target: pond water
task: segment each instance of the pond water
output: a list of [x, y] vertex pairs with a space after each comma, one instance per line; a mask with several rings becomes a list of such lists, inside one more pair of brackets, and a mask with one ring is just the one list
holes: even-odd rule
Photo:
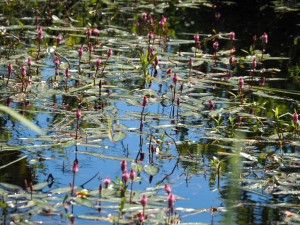
[[[0, 166], [1, 224], [8, 224], [12, 221], [22, 224], [28, 223], [65, 224], [140, 224], [170, 224], [180, 222], [184, 224], [270, 224], [299, 222], [299, 126], [293, 113], [299, 111], [299, 64], [300, 60], [299, 35], [299, 2], [293, 1], [131, 1], [0, 1], [1, 24], [0, 28], [1, 56], [1, 104], [10, 107], [42, 129], [43, 134], [38, 134], [2, 107], [0, 117], [1, 162]], [[124, 185], [120, 163], [126, 159], [128, 172], [133, 169], [138, 177]], [[168, 206], [168, 197], [164, 189], [165, 184], [169, 184], [176, 199], [173, 207]], [[148, 202], [144, 210], [140, 202], [142, 195], [148, 196]], [[104, 181], [108, 176], [111, 180], [109, 187], [105, 187]], [[43, 28], [43, 35], [39, 40], [38, 27]], [[78, 50], [82, 46], [84, 52], [79, 60]], [[199, 46], [194, 39], [194, 34], [199, 34]], [[14, 68], [9, 77], [8, 67], [10, 63]], [[163, 15], [168, 21], [160, 27]], [[57, 44], [57, 35], [62, 35], [61, 43]], [[97, 36], [91, 31], [96, 28], [100, 31]], [[263, 33], [268, 34], [268, 41], [264, 42]], [[33, 61], [30, 69], [27, 63], [28, 58]], [[22, 74], [22, 64], [26, 69], [26, 75]], [[154, 56], [146, 51], [153, 48]], [[139, 216], [143, 212], [145, 217], [139, 221]], [[231, 40], [231, 32], [235, 32], [235, 38]], [[180, 78], [174, 82], [175, 72]], [[150, 31], [154, 32], [154, 37], [149, 38]], [[97, 59], [102, 60], [97, 69]], [[100, 183], [103, 191], [99, 195]], [[109, 48], [114, 52], [110, 57]], [[70, 74], [66, 78], [67, 68]], [[143, 103], [145, 95], [148, 101]]]

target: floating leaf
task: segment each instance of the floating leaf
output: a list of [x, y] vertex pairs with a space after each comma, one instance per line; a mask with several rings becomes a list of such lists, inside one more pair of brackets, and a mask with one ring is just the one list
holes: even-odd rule
[[159, 168], [151, 165], [145, 165], [144, 167], [144, 171], [148, 174], [154, 176], [155, 175], [159, 172]]

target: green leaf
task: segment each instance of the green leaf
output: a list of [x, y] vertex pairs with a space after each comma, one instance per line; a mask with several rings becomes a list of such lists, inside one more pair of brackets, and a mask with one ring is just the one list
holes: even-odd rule
[[144, 166], [144, 171], [148, 174], [153, 176], [157, 174], [159, 172], [159, 168], [154, 166], [149, 165], [145, 165], [147, 166]]
[[86, 198], [75, 198], [75, 202], [81, 205], [86, 206], [92, 208], [94, 208], [94, 205], [92, 201]]

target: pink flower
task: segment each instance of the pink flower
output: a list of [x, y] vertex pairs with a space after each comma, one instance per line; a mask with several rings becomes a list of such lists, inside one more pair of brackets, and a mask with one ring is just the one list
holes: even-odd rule
[[167, 198], [168, 202], [168, 208], [171, 208], [169, 209], [173, 208], [175, 200], [175, 195], [171, 194], [169, 194]]
[[143, 212], [139, 212], [138, 217], [139, 222], [142, 223], [144, 220], [144, 216]]
[[267, 44], [268, 42], [268, 36], [265, 31], [262, 36], [262, 39], [263, 43]]
[[219, 45], [219, 44], [216, 40], [213, 44], [213, 47], [216, 51], [218, 49]]
[[136, 172], [132, 169], [131, 168], [130, 175], [130, 179], [133, 180], [134, 180], [136, 176]]
[[148, 98], [145, 96], [143, 96], [143, 100], [142, 104], [143, 108], [144, 106], [145, 108], [148, 103]]
[[229, 58], [229, 63], [231, 67], [234, 66], [235, 60], [234, 56], [232, 54]]
[[294, 112], [293, 116], [292, 116], [294, 124], [298, 124], [299, 123], [298, 116], [297, 112]]
[[23, 64], [21, 67], [21, 74], [24, 76], [26, 76], [27, 72], [26, 74], [26, 68]]
[[58, 57], [56, 57], [54, 61], [55, 65], [58, 66], [59, 66], [60, 62]]
[[155, 38], [154, 37], [154, 35], [152, 31], [151, 30], [148, 34], [148, 38], [151, 39]]
[[110, 57], [111, 57], [113, 53], [112, 49], [108, 49], [107, 54], [108, 59]]
[[62, 36], [60, 34], [56, 37], [57, 45], [59, 45], [60, 44], [62, 40]]
[[243, 77], [240, 77], [238, 82], [239, 84], [239, 90], [241, 90], [242, 89], [244, 85], [244, 81]]
[[38, 40], [41, 41], [43, 37], [43, 31], [41, 27], [39, 27], [37, 31], [38, 32], [37, 37]]
[[107, 177], [104, 179], [104, 183], [106, 189], [107, 188], [111, 181], [109, 177]]
[[77, 121], [80, 117], [81, 119], [82, 113], [81, 115], [81, 110], [78, 108], [76, 111], [76, 115]]
[[100, 34], [100, 30], [96, 28], [93, 29], [93, 33], [96, 37], [97, 36]]
[[93, 51], [93, 46], [91, 42], [89, 42], [88, 47], [88, 49], [90, 52]]
[[147, 13], [145, 12], [144, 11], [141, 15], [142, 18], [145, 22], [147, 19]]
[[235, 40], [235, 33], [234, 32], [230, 32], [229, 35], [231, 41]]
[[195, 33], [194, 38], [195, 43], [199, 43], [200, 38], [199, 35], [200, 34], [196, 34]]
[[139, 21], [136, 21], [135, 24], [136, 27], [139, 27], [140, 25]]
[[168, 68], [166, 71], [167, 74], [171, 74], [172, 72], [172, 68]]
[[99, 57], [96, 61], [96, 68], [99, 69], [101, 63], [101, 59]]
[[178, 75], [175, 73], [173, 77], [173, 81], [175, 85], [177, 84], [178, 80]]
[[126, 184], [129, 178], [129, 175], [127, 171], [125, 170], [122, 175], [122, 181]]
[[29, 68], [30, 67], [32, 66], [32, 61], [29, 57], [27, 60], [27, 64]]
[[252, 62], [252, 68], [255, 69], [257, 65], [257, 63], [256, 58], [254, 58]]
[[141, 199], [140, 198], [140, 202], [144, 208], [147, 204], [148, 200], [148, 199], [146, 195], [143, 195]]
[[79, 168], [79, 164], [78, 159], [75, 159], [73, 163], [72, 170], [72, 172], [75, 172], [73, 173], [78, 172]]
[[86, 32], [86, 33], [88, 37], [91, 36], [92, 32], [92, 29], [90, 28], [88, 28]]
[[68, 67], [65, 71], [65, 74], [67, 78], [70, 76], [69, 68]]
[[191, 57], [189, 60], [189, 63], [190, 69], [193, 65], [193, 61]]
[[78, 55], [80, 60], [83, 54], [83, 48], [81, 46], [78, 50]]
[[212, 100], [207, 101], [209, 102], [209, 106], [210, 110], [214, 108], [215, 106], [214, 101]]
[[10, 62], [8, 65], [8, 75], [10, 76], [12, 74], [13, 68], [12, 64]]
[[167, 194], [169, 195], [171, 192], [171, 187], [167, 184], [166, 183], [164, 188]]
[[121, 171], [123, 172], [127, 170], [127, 161], [126, 160], [122, 160], [121, 163]]
[[157, 55], [155, 58], [155, 65], [158, 65], [159, 59]]

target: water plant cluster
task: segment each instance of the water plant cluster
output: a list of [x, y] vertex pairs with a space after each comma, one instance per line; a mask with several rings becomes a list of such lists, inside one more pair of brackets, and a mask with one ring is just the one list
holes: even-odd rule
[[[281, 216], [274, 221], [299, 221], [298, 209], [299, 157], [297, 153], [299, 146], [298, 91], [277, 89], [273, 82], [286, 81], [290, 78], [282, 72], [280, 64], [285, 64], [290, 58], [285, 55], [271, 55], [269, 43], [272, 38], [267, 29], [252, 36], [248, 46], [240, 48], [239, 42], [245, 37], [233, 30], [216, 30], [212, 27], [212, 33], [192, 32], [179, 33], [175, 29], [174, 18], [167, 16], [167, 9], [173, 5], [177, 8], [204, 8], [210, 9], [215, 21], [220, 21], [221, 14], [215, 4], [203, 2], [185, 1], [181, 2], [163, 1], [142, 2], [134, 1], [111, 3], [107, 1], [32, 1], [28, 2], [7, 1], [0, 3], [7, 13], [5, 25], [0, 27], [1, 59], [1, 128], [6, 136], [1, 143], [1, 153], [18, 155], [16, 159], [6, 162], [0, 169], [12, 168], [23, 160], [35, 172], [13, 184], [4, 179], [0, 184], [0, 201], [1, 223], [34, 224], [41, 220], [51, 224], [64, 223], [73, 224], [80, 223], [91, 224], [99, 221], [109, 224], [165, 224], [207, 222], [214, 223], [216, 216], [219, 223], [235, 224], [245, 209], [253, 213], [256, 208], [277, 209], [274, 213]], [[200, 185], [193, 180], [200, 176], [208, 184], [210, 193], [216, 191], [222, 199], [222, 203], [207, 204], [203, 207], [189, 195], [181, 194], [179, 188]], [[15, 19], [16, 9], [28, 16]], [[101, 164], [88, 164], [97, 159]], [[199, 219], [201, 214], [206, 214], [206, 219]], [[195, 192], [199, 199], [199, 189]], [[249, 201], [243, 201], [246, 195]]]

